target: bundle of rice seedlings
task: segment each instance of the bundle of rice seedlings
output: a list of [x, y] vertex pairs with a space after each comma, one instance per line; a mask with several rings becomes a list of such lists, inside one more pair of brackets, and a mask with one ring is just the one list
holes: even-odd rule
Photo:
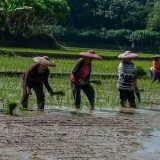
[[17, 103], [13, 102], [7, 102], [5, 106], [4, 104], [4, 110], [6, 114], [13, 115], [13, 112], [17, 105]]
[[138, 77], [142, 77], [147, 75], [147, 73], [142, 67], [138, 66], [137, 66], [134, 72], [134, 74]]

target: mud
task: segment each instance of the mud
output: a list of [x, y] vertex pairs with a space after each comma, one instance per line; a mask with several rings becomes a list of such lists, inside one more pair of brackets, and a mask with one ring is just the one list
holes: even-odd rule
[[0, 159], [3, 160], [75, 160], [144, 160], [148, 159], [152, 160], [160, 160], [160, 111], [141, 110], [137, 110], [135, 114], [126, 114], [120, 113], [116, 110], [96, 110], [96, 115], [73, 115], [66, 111], [50, 110], [43, 111], [17, 112], [15, 116], [4, 115], [1, 111], [0, 116]]

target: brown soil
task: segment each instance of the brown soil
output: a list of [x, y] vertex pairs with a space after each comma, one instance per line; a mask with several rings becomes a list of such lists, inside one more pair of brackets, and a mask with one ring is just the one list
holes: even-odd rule
[[[152, 135], [150, 131], [154, 129], [160, 130], [160, 117], [159, 112], [155, 112], [142, 110], [137, 112], [136, 114], [123, 114], [115, 111], [111, 112], [106, 112], [95, 115], [73, 115], [68, 112], [45, 112], [41, 111], [23, 112], [18, 112], [16, 116], [11, 116], [0, 113], [0, 160], [56, 160], [58, 159], [63, 160], [136, 160], [142, 160], [143, 158], [136, 155], [132, 154], [143, 147], [143, 142], [141, 141], [141, 137], [151, 137]], [[144, 130], [148, 130], [145, 133]]]

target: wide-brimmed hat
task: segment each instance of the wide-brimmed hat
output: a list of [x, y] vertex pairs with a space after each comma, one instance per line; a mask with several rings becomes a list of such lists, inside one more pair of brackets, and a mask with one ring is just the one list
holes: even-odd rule
[[160, 58], [160, 54], [156, 54], [158, 55], [154, 55], [153, 58]]
[[122, 59], [127, 58], [135, 58], [139, 56], [137, 54], [130, 51], [125, 51], [125, 52], [119, 55], [118, 58], [124, 58]]
[[94, 51], [90, 50], [86, 52], [84, 52], [78, 53], [81, 55], [85, 57], [87, 57], [95, 59], [102, 59], [102, 57], [96, 54]]
[[45, 66], [55, 67], [57, 65], [53, 62], [52, 62], [48, 56], [45, 56], [41, 57], [34, 57], [33, 60], [38, 63]]

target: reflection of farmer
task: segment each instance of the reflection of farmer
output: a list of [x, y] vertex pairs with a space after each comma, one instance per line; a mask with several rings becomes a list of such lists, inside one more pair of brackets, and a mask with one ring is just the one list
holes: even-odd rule
[[160, 55], [157, 55], [153, 56], [152, 68], [152, 72], [150, 68], [151, 78], [152, 76], [152, 82], [156, 81], [157, 79], [160, 83]]
[[71, 83], [71, 87], [72, 89], [75, 102], [75, 108], [76, 110], [80, 109], [81, 98], [81, 94], [80, 91], [83, 90], [87, 97], [90, 103], [91, 108], [89, 109], [94, 110], [94, 103], [95, 93], [93, 88], [90, 84], [89, 82], [90, 78], [91, 70], [91, 63], [93, 59], [96, 59], [101, 58], [100, 56], [96, 55], [94, 51], [90, 51], [86, 52], [83, 52], [79, 54], [83, 57], [79, 59], [75, 65], [70, 76]]
[[118, 67], [118, 71], [119, 75], [117, 85], [119, 91], [120, 99], [120, 103], [121, 107], [126, 107], [126, 103], [128, 99], [129, 105], [129, 106], [135, 108], [136, 106], [135, 101], [134, 90], [136, 85], [134, 72], [135, 70], [134, 65], [131, 61], [133, 57], [134, 58], [138, 56], [137, 54], [131, 52], [131, 51], [127, 51], [124, 53], [119, 55], [118, 58], [122, 58], [122, 60]]
[[36, 57], [32, 59], [36, 62], [38, 62], [37, 63], [31, 66], [25, 73], [23, 77], [23, 95], [21, 101], [22, 106], [26, 108], [27, 108], [28, 104], [28, 99], [30, 94], [32, 94], [31, 91], [32, 87], [34, 91], [35, 91], [37, 99], [37, 104], [39, 109], [44, 109], [45, 101], [45, 96], [43, 90], [43, 84], [44, 84], [50, 94], [53, 95], [53, 91], [49, 84], [48, 79], [49, 75], [49, 71], [48, 66], [55, 66], [55, 64], [49, 60], [49, 57], [45, 56], [43, 57]]

